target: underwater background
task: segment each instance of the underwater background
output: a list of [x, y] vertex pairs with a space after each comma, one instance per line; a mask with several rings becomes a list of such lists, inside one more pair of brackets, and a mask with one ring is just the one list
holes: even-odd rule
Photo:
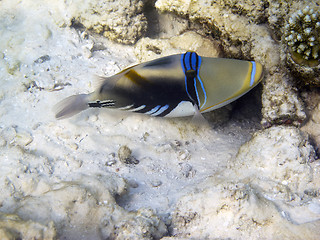
[[[194, 1], [186, 0], [123, 0], [119, 1], [105, 0], [1, 0], [0, 6], [0, 239], [320, 239], [320, 163], [318, 159], [320, 142], [320, 110], [319, 79], [320, 26], [319, 1], [243, 0]], [[166, 119], [107, 109], [89, 109], [69, 119], [56, 120], [53, 109], [55, 104], [69, 95], [93, 92], [100, 83], [96, 76], [110, 76], [129, 66], [156, 58], [195, 50], [200, 56], [232, 58], [257, 61], [264, 66], [264, 80], [256, 88], [235, 102], [215, 111], [203, 115], [207, 122], [194, 121], [191, 117]]]

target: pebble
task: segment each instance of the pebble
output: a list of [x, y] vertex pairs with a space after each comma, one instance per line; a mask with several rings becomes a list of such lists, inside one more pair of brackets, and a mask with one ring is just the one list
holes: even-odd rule
[[180, 161], [184, 161], [190, 159], [191, 155], [188, 150], [180, 150], [178, 154], [178, 160]]
[[8, 127], [1, 131], [1, 138], [6, 142], [1, 144], [3, 144], [8, 143], [12, 145], [26, 146], [32, 142], [33, 140], [31, 133], [28, 133], [28, 132], [18, 128], [19, 127], [13, 126], [15, 127]]
[[195, 173], [195, 171], [190, 164], [184, 163], [180, 163], [182, 164], [179, 164], [181, 168], [182, 175], [186, 177], [186, 178], [193, 177], [194, 177]]
[[112, 159], [114, 160], [107, 161], [106, 164], [107, 166], [111, 166], [115, 164], [116, 164], [116, 160]]
[[8, 127], [6, 128], [1, 131], [1, 135], [7, 143], [11, 144], [13, 141], [16, 135], [16, 130], [12, 127]]
[[30, 144], [33, 140], [33, 138], [31, 134], [27, 132], [23, 131], [21, 132], [17, 132], [16, 137], [15, 136], [14, 141], [17, 145], [22, 146], [26, 146]]
[[131, 155], [132, 153], [131, 149], [125, 145], [124, 145], [120, 147], [118, 151], [118, 157], [120, 162], [127, 164], [138, 164], [139, 162], [139, 160], [138, 160]]
[[152, 180], [151, 182], [151, 186], [154, 187], [158, 187], [162, 185], [162, 182], [159, 180]]
[[138, 182], [134, 181], [135, 180], [130, 180], [129, 183], [130, 187], [134, 188], [138, 188], [139, 186]]

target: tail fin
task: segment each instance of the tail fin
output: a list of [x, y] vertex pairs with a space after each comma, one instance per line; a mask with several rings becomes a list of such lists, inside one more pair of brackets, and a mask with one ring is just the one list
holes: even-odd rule
[[55, 116], [57, 119], [61, 119], [70, 117], [88, 108], [88, 98], [89, 94], [81, 94], [77, 95], [74, 95], [67, 98], [56, 104], [54, 108], [55, 114], [56, 112]]

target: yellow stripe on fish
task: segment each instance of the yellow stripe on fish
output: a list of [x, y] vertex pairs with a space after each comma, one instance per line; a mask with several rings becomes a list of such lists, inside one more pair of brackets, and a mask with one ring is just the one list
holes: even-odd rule
[[201, 112], [207, 112], [223, 106], [235, 100], [243, 95], [254, 87], [261, 81], [263, 73], [262, 65], [256, 62], [231, 59], [202, 57], [193, 52], [185, 52], [187, 53], [173, 55], [142, 63], [126, 69], [113, 76], [104, 78], [102, 85], [94, 92], [90, 94], [84, 94], [72, 96], [57, 104], [57, 108], [56, 118], [62, 118], [71, 116], [89, 107], [102, 107], [113, 108], [163, 117], [180, 117], [194, 115], [197, 110]]

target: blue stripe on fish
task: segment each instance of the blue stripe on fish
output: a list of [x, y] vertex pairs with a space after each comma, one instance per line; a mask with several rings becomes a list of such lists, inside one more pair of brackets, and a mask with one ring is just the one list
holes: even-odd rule
[[255, 79], [256, 71], [256, 63], [253, 61], [251, 61], [252, 65], [251, 77], [250, 82], [250, 88], [253, 84]]
[[182, 69], [185, 75], [185, 84], [186, 92], [189, 98], [192, 99], [192, 98], [188, 90], [187, 78], [186, 74], [186, 70], [187, 66], [185, 65], [187, 65], [185, 61], [185, 57], [188, 53], [188, 52], [184, 54], [181, 54], [181, 60], [180, 58]]
[[[200, 68], [201, 64], [201, 58], [199, 55], [199, 60], [197, 72], [197, 79], [199, 80], [204, 96], [204, 101], [201, 107], [199, 108], [202, 108], [205, 104], [207, 100], [207, 95], [202, 81], [199, 75]], [[200, 105], [200, 100], [199, 103]]]
[[186, 55], [185, 60], [186, 66], [188, 71], [189, 70], [191, 69], [191, 61], [190, 60], [191, 56], [191, 52], [188, 52], [184, 55]]
[[169, 105], [164, 105], [166, 106], [161, 107], [159, 110], [152, 114], [150, 115], [153, 116], [157, 116], [161, 114], [169, 108]]
[[190, 59], [191, 61], [191, 67], [194, 71], [195, 70], [198, 68], [198, 57], [196, 53], [194, 52], [192, 52], [191, 55]]
[[158, 105], [149, 111], [144, 114], [152, 114], [157, 112], [161, 106], [159, 105]]
[[200, 100], [198, 91], [197, 86], [197, 82], [195, 77], [194, 79], [194, 85], [195, 91], [197, 98], [197, 100], [199, 108], [200, 108]]
[[[194, 83], [194, 87], [197, 98], [198, 105], [200, 108], [200, 102], [199, 93], [197, 87], [197, 81], [199, 70], [200, 65], [198, 59], [199, 58], [197, 54], [194, 52], [192, 52], [190, 58], [192, 69], [196, 71], [196, 75], [194, 79], [193, 78]], [[201, 64], [201, 61], [200, 62]]]

